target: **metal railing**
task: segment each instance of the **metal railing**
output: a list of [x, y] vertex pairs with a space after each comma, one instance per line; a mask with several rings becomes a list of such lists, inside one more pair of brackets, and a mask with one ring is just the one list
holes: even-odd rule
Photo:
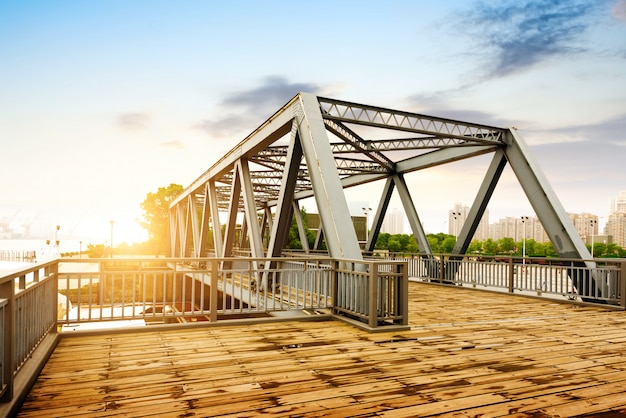
[[[373, 329], [408, 323], [406, 262], [392, 261], [341, 262], [325, 257], [290, 257], [270, 259], [215, 258], [177, 259], [172, 258], [126, 259], [57, 259], [0, 277], [0, 375], [2, 387], [1, 401], [7, 402], [13, 398], [14, 382], [23, 366], [47, 336], [60, 337], [59, 330], [87, 324], [102, 324], [108, 321], [135, 321], [142, 326], [157, 323], [183, 323], [269, 316], [276, 312], [300, 311], [309, 316], [319, 313], [350, 320]], [[351, 298], [365, 298], [353, 303]]]
[[317, 255], [268, 259], [237, 258], [59, 259], [29, 267], [0, 277], [0, 358], [1, 398], [5, 401], [12, 398], [15, 378], [47, 337], [62, 335], [56, 331], [81, 325], [128, 320], [142, 326], [158, 323], [216, 322], [225, 319], [269, 317], [278, 312], [300, 312], [293, 317], [322, 314], [346, 320], [370, 330], [403, 328], [408, 324], [408, 279], [419, 280], [533, 295], [626, 306], [626, 259], [575, 260], [502, 257], [467, 257], [445, 255], [376, 257], [365, 260], [339, 260]]
[[335, 269], [335, 276], [333, 284], [333, 294], [336, 295], [333, 308], [334, 312], [367, 323], [368, 327], [373, 328], [383, 325], [391, 325], [406, 326], [408, 322], [408, 287], [407, 264], [403, 261], [388, 261], [381, 263], [352, 261], [338, 263]]
[[415, 280], [484, 288], [490, 290], [587, 302], [616, 305], [626, 308], [626, 263], [626, 259], [599, 259], [589, 260], [534, 257], [486, 256], [462, 256], [445, 254], [433, 255], [422, 255], [386, 254], [380, 258], [392, 260], [402, 260], [408, 262], [408, 276]]
[[221, 318], [248, 315], [267, 316], [275, 311], [327, 309], [331, 305], [329, 260], [325, 262], [306, 259], [297, 260], [238, 258], [162, 259], [121, 259], [63, 261], [59, 277], [59, 291], [63, 296], [63, 306], [68, 312], [60, 321], [60, 325], [69, 326], [84, 323], [124, 320], [140, 320], [149, 324], [181, 322], [215, 321]]
[[0, 260], [3, 261], [29, 262], [35, 262], [37, 257], [36, 251], [28, 250], [0, 250]]
[[1, 341], [0, 354], [2, 376], [1, 401], [12, 400], [14, 377], [20, 370], [46, 336], [56, 331], [57, 321], [57, 275], [58, 261], [50, 261], [15, 272], [0, 277], [0, 299], [2, 303]]

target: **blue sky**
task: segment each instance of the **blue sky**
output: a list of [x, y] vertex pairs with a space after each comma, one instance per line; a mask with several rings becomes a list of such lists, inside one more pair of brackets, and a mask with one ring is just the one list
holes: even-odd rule
[[[44, 229], [60, 223], [64, 236], [105, 241], [113, 218], [119, 240], [134, 240], [140, 230], [135, 222], [146, 194], [173, 182], [186, 186], [300, 90], [351, 101], [507, 127], [516, 126], [527, 141], [567, 211], [607, 214], [609, 198], [626, 189], [626, 0], [396, 1], [381, 2], [355, 1], [290, 2], [286, 1], [56, 1], [0, 2], [0, 194], [0, 220], [20, 211], [15, 221], [35, 221]], [[429, 233], [441, 231], [449, 209], [457, 202], [470, 206], [484, 170], [483, 162], [465, 162], [418, 174], [409, 179], [419, 213]], [[504, 216], [533, 215], [512, 174], [506, 172], [489, 207], [492, 222]], [[348, 199], [376, 205], [372, 190], [350, 190]]]

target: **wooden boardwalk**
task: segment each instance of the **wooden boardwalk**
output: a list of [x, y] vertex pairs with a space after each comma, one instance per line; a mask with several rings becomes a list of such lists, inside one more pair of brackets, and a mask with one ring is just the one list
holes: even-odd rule
[[626, 312], [433, 285], [410, 283], [410, 331], [391, 333], [368, 333], [341, 322], [279, 322], [250, 325], [208, 327], [63, 338], [22, 407], [19, 417], [198, 417], [221, 416], [244, 417], [267, 416], [401, 417], [442, 416], [467, 417], [516, 416], [626, 416]]

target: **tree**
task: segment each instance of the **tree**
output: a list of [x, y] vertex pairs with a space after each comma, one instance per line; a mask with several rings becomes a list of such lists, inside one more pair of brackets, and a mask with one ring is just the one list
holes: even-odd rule
[[401, 244], [398, 235], [392, 235], [388, 242], [388, 250], [391, 252], [398, 252], [402, 249]]
[[391, 236], [391, 234], [382, 232], [378, 234], [377, 240], [375, 245], [375, 249], [387, 249], [388, 247], [388, 243]]
[[487, 253], [493, 255], [498, 253], [498, 246], [497, 242], [490, 238], [484, 242], [483, 246], [485, 253]]
[[139, 224], [148, 231], [149, 242], [155, 250], [156, 254], [165, 254], [167, 245], [169, 232], [169, 207], [172, 201], [182, 193], [184, 189], [181, 185], [175, 184], [171, 184], [167, 187], [161, 187], [154, 193], [148, 193], [145, 200], [140, 204], [144, 212], [143, 216], [144, 220]]
[[[292, 217], [288, 238], [288, 241], [286, 245], [286, 249], [303, 249], [297, 225], [296, 218], [295, 219], [296, 214], [294, 213]], [[300, 216], [302, 220], [306, 235], [309, 248], [313, 248], [315, 241], [315, 235], [308, 227], [308, 217], [304, 207], [300, 209]]]
[[441, 248], [444, 253], [451, 253], [456, 243], [456, 237], [452, 236], [448, 236], [442, 241], [441, 245]]
[[412, 235], [411, 234], [409, 242], [406, 249], [409, 253], [418, 253], [419, 251], [419, 247], [414, 236]]
[[498, 240], [500, 250], [504, 253], [512, 253], [516, 250], [516, 245], [514, 239], [509, 237], [505, 237]]

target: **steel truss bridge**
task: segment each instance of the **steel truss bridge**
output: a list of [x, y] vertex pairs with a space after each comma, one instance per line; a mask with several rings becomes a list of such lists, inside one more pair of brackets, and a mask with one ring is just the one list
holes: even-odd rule
[[[305, 231], [299, 216], [295, 216], [305, 253], [317, 249], [325, 242], [329, 256], [338, 259], [363, 260], [362, 252], [352, 221], [344, 191], [349, 188], [376, 181], [385, 181], [373, 219], [371, 232], [365, 245], [366, 252], [373, 250], [394, 189], [398, 193], [422, 256], [433, 255], [405, 178], [405, 174], [487, 154], [492, 157], [465, 222], [459, 232], [452, 255], [463, 255], [467, 249], [506, 165], [510, 166], [560, 257], [590, 260], [590, 254], [520, 133], [514, 128], [502, 128], [327, 98], [300, 92], [192, 183], [170, 206], [170, 236], [169, 257], [235, 257], [243, 247], [253, 259], [280, 257], [286, 244], [293, 214], [299, 211], [301, 199], [314, 198], [320, 216], [320, 226], [314, 248], [308, 248]], [[593, 262], [585, 261], [586, 267], [593, 267]]]

